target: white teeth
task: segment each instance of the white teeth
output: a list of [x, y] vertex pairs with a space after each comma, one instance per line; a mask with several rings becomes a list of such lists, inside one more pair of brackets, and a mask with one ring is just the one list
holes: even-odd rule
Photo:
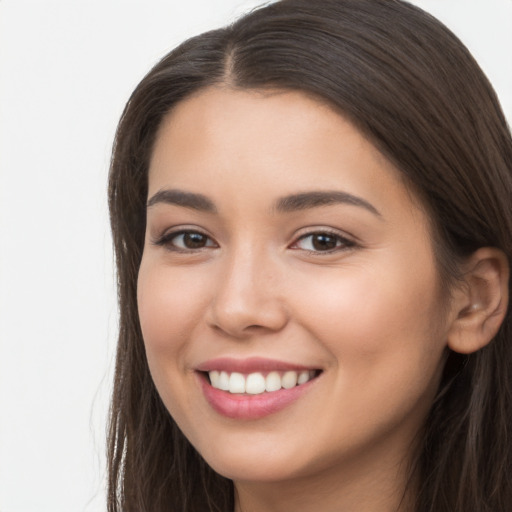
[[245, 393], [253, 395], [281, 390], [281, 388], [290, 389], [298, 385], [304, 384], [310, 380], [315, 376], [315, 372], [306, 370], [301, 372], [289, 371], [282, 373], [275, 371], [270, 372], [265, 376], [261, 373], [257, 372], [246, 375], [236, 372], [231, 373], [213, 370], [208, 373], [212, 387], [234, 394], [241, 394]]
[[220, 388], [219, 387], [220, 372], [216, 371], [211, 371], [210, 373], [209, 371], [209, 376], [212, 386], [216, 388]]
[[[218, 385], [218, 389], [226, 391], [230, 390], [229, 389], [229, 376], [227, 372], [222, 371], [219, 376]], [[214, 388], [216, 386], [212, 384]]]
[[299, 385], [303, 384], [309, 381], [310, 379], [310, 372], [308, 371], [303, 371], [298, 375], [297, 384]]
[[274, 371], [269, 373], [266, 378], [265, 389], [268, 392], [276, 391], [280, 389], [281, 389], [281, 378], [278, 372]]
[[296, 386], [297, 384], [297, 372], [293, 371], [288, 371], [283, 375], [282, 380], [282, 387], [286, 389], [290, 389]]
[[245, 387], [246, 393], [251, 394], [259, 394], [265, 392], [265, 379], [261, 373], [253, 373], [248, 375], [246, 379]]
[[243, 374], [234, 372], [229, 376], [229, 389], [228, 389], [230, 393], [245, 393], [245, 378]]

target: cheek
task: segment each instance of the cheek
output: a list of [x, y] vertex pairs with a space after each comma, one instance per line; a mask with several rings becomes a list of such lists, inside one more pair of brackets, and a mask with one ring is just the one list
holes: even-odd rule
[[[415, 286], [411, 286], [411, 280], [388, 273], [385, 278], [377, 272], [369, 272], [353, 272], [350, 277], [340, 279], [337, 287], [332, 280], [329, 287], [321, 286], [322, 291], [311, 289], [302, 305], [303, 311], [307, 311], [308, 323], [303, 323], [329, 353], [332, 368], [330, 386], [333, 391], [333, 400], [338, 400], [339, 407], [333, 410], [331, 424], [339, 425], [345, 436], [358, 439], [362, 431], [375, 432], [397, 427], [406, 417], [412, 431], [423, 422], [438, 387], [443, 366], [445, 341], [436, 321], [439, 315], [435, 282], [435, 275], [414, 278]], [[312, 297], [322, 298], [313, 302]]]
[[141, 327], [149, 369], [156, 388], [168, 410], [176, 422], [188, 431], [188, 418], [195, 417], [194, 402], [189, 400], [190, 379], [194, 377], [187, 363], [190, 335], [199, 323], [204, 308], [206, 279], [195, 279], [192, 273], [185, 271], [176, 271], [160, 264], [155, 264], [149, 259], [142, 262], [138, 278], [137, 290], [138, 308]]
[[180, 365], [180, 356], [187, 340], [202, 315], [206, 296], [205, 290], [208, 286], [206, 279], [198, 279], [186, 271], [177, 271], [147, 262], [143, 261], [139, 272], [137, 292], [139, 317], [149, 363], [156, 357], [165, 359], [167, 364], [171, 360]]
[[373, 264], [343, 270], [337, 278], [316, 279], [303, 284], [302, 288], [309, 292], [301, 294], [304, 298], [300, 306], [305, 313], [307, 327], [332, 355], [332, 360], [344, 370], [342, 374], [362, 382], [369, 377], [375, 383], [381, 375], [397, 381], [420, 381], [423, 374], [427, 380], [437, 373], [445, 346], [445, 336], [440, 305], [440, 293], [436, 284], [437, 277], [433, 262], [420, 260], [416, 267], [375, 260]]

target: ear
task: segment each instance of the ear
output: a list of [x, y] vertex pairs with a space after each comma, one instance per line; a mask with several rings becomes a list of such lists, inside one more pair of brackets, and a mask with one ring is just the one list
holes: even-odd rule
[[497, 248], [486, 247], [478, 250], [464, 263], [464, 282], [455, 290], [453, 295], [454, 319], [448, 334], [448, 346], [455, 352], [466, 354], [472, 353], [486, 346], [496, 335], [504, 319], [508, 305], [508, 293], [509, 265], [506, 255]]

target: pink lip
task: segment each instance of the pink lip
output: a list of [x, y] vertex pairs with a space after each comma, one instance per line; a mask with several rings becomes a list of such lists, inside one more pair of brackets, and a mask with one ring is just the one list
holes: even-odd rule
[[256, 357], [244, 359], [226, 358], [218, 358], [207, 361], [197, 366], [196, 371], [206, 372], [215, 370], [219, 371], [236, 372], [247, 374], [255, 372], [286, 371], [296, 370], [294, 371], [313, 370], [318, 368], [308, 367], [287, 362]]
[[207, 401], [216, 412], [226, 417], [241, 420], [254, 420], [262, 418], [282, 410], [297, 400], [314, 385], [318, 378], [313, 379], [304, 384], [296, 386], [290, 389], [283, 389], [258, 395], [234, 394], [214, 388], [204, 373], [212, 370], [243, 373], [281, 371], [293, 370], [297, 371], [313, 369], [301, 365], [297, 365], [280, 361], [257, 358], [241, 360], [229, 358], [221, 358], [205, 362], [197, 367], [199, 381], [204, 395]]

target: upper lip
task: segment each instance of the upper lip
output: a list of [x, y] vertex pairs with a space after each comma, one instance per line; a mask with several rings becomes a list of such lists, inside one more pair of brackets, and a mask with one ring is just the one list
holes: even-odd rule
[[319, 368], [277, 360], [258, 357], [253, 357], [244, 359], [240, 359], [229, 357], [222, 357], [208, 360], [200, 364], [196, 367], [196, 371], [207, 372], [217, 370], [217, 371], [236, 372], [244, 374], [248, 374], [256, 372], [285, 371], [294, 371], [315, 370]]

